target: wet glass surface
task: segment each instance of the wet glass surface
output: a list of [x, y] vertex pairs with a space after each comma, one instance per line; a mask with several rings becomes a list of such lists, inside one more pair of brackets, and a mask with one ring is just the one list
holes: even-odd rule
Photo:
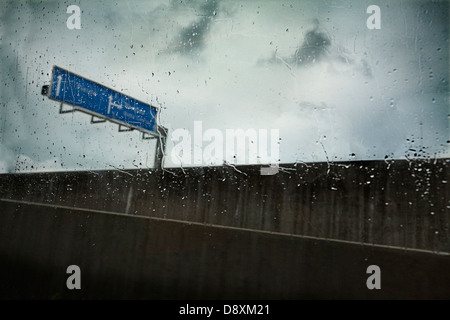
[[[0, 5], [1, 22], [1, 54], [0, 172], [152, 168], [154, 164], [156, 140], [143, 140], [138, 132], [118, 132], [116, 123], [91, 124], [89, 115], [80, 112], [59, 115], [59, 103], [41, 95], [42, 86], [51, 84], [52, 67], [56, 65], [124, 94], [159, 108], [158, 123], [168, 129], [164, 167], [243, 164], [400, 159], [432, 159], [449, 157], [448, 113], [448, 2], [412, 1], [381, 1], [374, 10], [369, 1], [334, 1], [329, 3], [313, 1], [78, 1], [73, 10], [68, 3], [56, 1], [2, 1]], [[244, 139], [248, 139], [233, 147], [234, 139]]]

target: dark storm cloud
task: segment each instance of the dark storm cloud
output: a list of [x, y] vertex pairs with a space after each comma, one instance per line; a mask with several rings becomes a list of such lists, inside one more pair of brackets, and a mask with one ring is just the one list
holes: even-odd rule
[[339, 46], [331, 41], [331, 37], [325, 32], [320, 30], [318, 18], [313, 20], [313, 28], [307, 31], [294, 53], [286, 57], [279, 56], [276, 51], [273, 54], [269, 60], [260, 60], [260, 62], [266, 62], [286, 65], [290, 68], [301, 67], [308, 67], [318, 62], [326, 61], [338, 65], [352, 66], [357, 71], [367, 78], [372, 78], [372, 68], [366, 60], [362, 59], [358, 59], [351, 55], [347, 49]]
[[286, 64], [290, 67], [298, 66], [299, 67], [305, 67], [329, 57], [330, 55], [329, 49], [331, 45], [331, 41], [327, 34], [319, 30], [319, 20], [314, 19], [313, 28], [306, 33], [302, 41], [298, 46], [295, 52], [290, 57], [279, 57], [275, 51], [268, 62], [273, 63], [282, 63]]
[[290, 60], [297, 65], [307, 65], [314, 62], [318, 61], [327, 54], [327, 50], [330, 46], [331, 42], [327, 35], [323, 33], [318, 30], [319, 24], [316, 19], [314, 28], [306, 33], [305, 37], [302, 44], [300, 46], [296, 51], [294, 55]]
[[173, 52], [177, 52], [185, 54], [189, 54], [196, 53], [204, 48], [205, 44], [205, 40], [210, 30], [210, 26], [216, 15], [218, 7], [218, 1], [214, 0], [210, 0], [205, 2], [200, 8], [197, 14], [199, 18], [193, 22], [187, 27], [182, 29], [175, 45]]

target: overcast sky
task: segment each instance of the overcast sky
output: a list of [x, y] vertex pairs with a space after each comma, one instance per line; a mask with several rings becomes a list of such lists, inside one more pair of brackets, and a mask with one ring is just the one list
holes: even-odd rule
[[[0, 1], [0, 172], [66, 170], [89, 170], [119, 168], [153, 167], [155, 141], [142, 140], [138, 132], [119, 133], [113, 123], [90, 124], [90, 117], [84, 113], [58, 114], [59, 104], [40, 95], [41, 87], [50, 82], [52, 66], [57, 65], [160, 108], [160, 123], [169, 129], [165, 166], [174, 166], [169, 154], [176, 143], [171, 140], [171, 133], [182, 127], [194, 134], [194, 121], [202, 121], [203, 131], [213, 127], [224, 134], [227, 129], [279, 130], [280, 163], [323, 161], [374, 160], [386, 158], [449, 157], [449, 29], [448, 1], [363, 1], [359, 0], [317, 1], [158, 1]], [[66, 27], [68, 5], [78, 5], [81, 10], [81, 30], [71, 30]], [[370, 15], [365, 9], [375, 3], [381, 9], [381, 29], [368, 29], [366, 22]]]

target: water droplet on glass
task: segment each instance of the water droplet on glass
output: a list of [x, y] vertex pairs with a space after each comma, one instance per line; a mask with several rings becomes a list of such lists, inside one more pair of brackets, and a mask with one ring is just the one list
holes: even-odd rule
[[390, 107], [393, 108], [394, 106], [394, 100], [392, 97], [390, 100]]

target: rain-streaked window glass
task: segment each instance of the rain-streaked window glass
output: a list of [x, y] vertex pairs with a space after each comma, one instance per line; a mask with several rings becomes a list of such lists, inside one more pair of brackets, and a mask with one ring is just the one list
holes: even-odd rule
[[[44, 225], [45, 235], [57, 238], [41, 251], [52, 266], [65, 262], [58, 253], [101, 257], [94, 266], [80, 265], [82, 274], [88, 267], [94, 274], [115, 256], [131, 276], [161, 284], [162, 297], [185, 297], [184, 292], [194, 293], [190, 298], [241, 293], [238, 297], [295, 298], [298, 292], [315, 299], [315, 289], [326, 297], [357, 296], [364, 290], [379, 289], [376, 284], [366, 286], [366, 269], [386, 275], [397, 286], [382, 290], [384, 297], [448, 296], [448, 261], [439, 260], [450, 253], [448, 170], [450, 152], [449, 119], [449, 1], [408, 0], [285, 0], [149, 0], [72, 0], [66, 1], [2, 0], [0, 8], [0, 220], [0, 262], [17, 248], [17, 257], [34, 257], [18, 235], [37, 246], [45, 242], [38, 232], [24, 232], [21, 223]], [[365, 282], [348, 284], [345, 276], [322, 281], [303, 288], [303, 280], [337, 275], [328, 269], [332, 265]], [[417, 265], [437, 278], [420, 278], [404, 266]], [[133, 286], [114, 287], [119, 297]], [[171, 288], [173, 273], [182, 278]], [[198, 271], [200, 281], [195, 281], [189, 270]], [[76, 248], [69, 254], [56, 246]], [[413, 291], [403, 283], [419, 285]], [[217, 283], [217, 291], [204, 289]], [[49, 207], [50, 216], [40, 212]]]
[[[448, 157], [448, 7], [446, 2], [416, 1], [381, 1], [372, 9], [369, 1], [336, 1], [328, 2], [306, 1], [78, 1], [74, 4], [58, 1], [1, 1], [1, 147], [0, 168], [2, 172], [16, 172], [126, 168], [150, 168], [154, 166], [156, 139], [144, 140], [139, 131], [117, 132], [118, 125], [110, 122], [91, 124], [91, 114], [80, 112], [59, 114], [60, 103], [40, 94], [44, 85], [57, 86], [56, 78], [52, 80], [52, 69], [56, 66], [157, 108], [158, 125], [168, 129], [163, 167], [199, 165], [270, 163], [428, 158]], [[237, 136], [247, 138], [240, 145]], [[66, 96], [67, 109], [72, 109]], [[108, 103], [93, 99], [92, 103]]]

